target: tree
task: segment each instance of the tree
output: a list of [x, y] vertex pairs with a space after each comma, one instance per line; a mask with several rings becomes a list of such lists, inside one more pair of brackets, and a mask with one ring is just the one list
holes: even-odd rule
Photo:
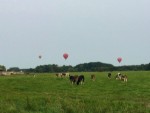
[[17, 67], [12, 67], [10, 68], [6, 71], [10, 71], [19, 72], [21, 70]]
[[5, 66], [1, 65], [0, 66], [0, 71], [6, 71], [6, 70]]

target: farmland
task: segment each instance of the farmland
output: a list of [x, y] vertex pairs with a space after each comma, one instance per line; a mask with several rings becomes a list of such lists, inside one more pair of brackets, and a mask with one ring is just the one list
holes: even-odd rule
[[[128, 75], [128, 82], [124, 83], [121, 81], [113, 79], [117, 73], [116, 71], [112, 73], [113, 78], [108, 80], [107, 76], [107, 72], [90, 72], [70, 73], [73, 74], [84, 74], [85, 78], [85, 82], [84, 85], [79, 85], [79, 86], [71, 84], [68, 78], [57, 78], [54, 73], [48, 73], [34, 74], [37, 76], [30, 75], [26, 75], [4, 76], [0, 76], [0, 113], [149, 113], [150, 111], [150, 71], [125, 71], [120, 73]], [[92, 81], [90, 78], [91, 73], [96, 75], [96, 81]]]

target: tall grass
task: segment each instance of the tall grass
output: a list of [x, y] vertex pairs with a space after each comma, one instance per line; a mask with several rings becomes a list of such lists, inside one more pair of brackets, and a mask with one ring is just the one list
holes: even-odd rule
[[[121, 72], [127, 74], [128, 78], [128, 83], [124, 83], [120, 81], [115, 80], [114, 78], [117, 72], [112, 73], [113, 77], [111, 80], [107, 78], [107, 72], [93, 72], [71, 73], [74, 74], [85, 74], [85, 84], [77, 86], [78, 85], [72, 85], [68, 79], [69, 78], [57, 78], [54, 73], [46, 74], [36, 74], [36, 77], [31, 76], [27, 75], [21, 76], [23, 75], [13, 76], [0, 76], [0, 113], [149, 113], [150, 111], [150, 72], [148, 71], [129, 72]], [[96, 77], [96, 81], [90, 81], [90, 75], [95, 73]]]

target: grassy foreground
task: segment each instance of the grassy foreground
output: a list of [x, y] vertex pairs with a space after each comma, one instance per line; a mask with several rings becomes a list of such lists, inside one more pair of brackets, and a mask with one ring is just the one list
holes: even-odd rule
[[[27, 75], [7, 76], [0, 76], [0, 113], [150, 113], [150, 71], [144, 71], [138, 72], [121, 72], [127, 74], [128, 78], [128, 82], [127, 84], [120, 81], [115, 80], [114, 77], [117, 73], [116, 71], [112, 73], [113, 78], [110, 81], [107, 77], [107, 72], [89, 72], [77, 73], [85, 75], [85, 84], [80, 86], [70, 84], [68, 78], [56, 78], [55, 74], [36, 74], [36, 77], [31, 76]], [[96, 81], [90, 81], [90, 75], [95, 73], [96, 77]]]

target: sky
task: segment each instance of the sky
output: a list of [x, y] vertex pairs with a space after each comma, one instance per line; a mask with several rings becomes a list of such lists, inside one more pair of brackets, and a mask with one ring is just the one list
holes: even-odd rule
[[[150, 0], [0, 0], [0, 65], [3, 65], [7, 68], [13, 67], [26, 68], [34, 68], [39, 65], [56, 64], [60, 66], [65, 65], [70, 65], [74, 66], [81, 63], [96, 62], [100, 62], [112, 64], [115, 66], [128, 65], [137, 65], [150, 63], [150, 6]], [[63, 53], [67, 53], [70, 55], [66, 61], [63, 57]], [[120, 64], [117, 60], [118, 56], [123, 58]], [[42, 57], [40, 60], [38, 57], [40, 54]]]

